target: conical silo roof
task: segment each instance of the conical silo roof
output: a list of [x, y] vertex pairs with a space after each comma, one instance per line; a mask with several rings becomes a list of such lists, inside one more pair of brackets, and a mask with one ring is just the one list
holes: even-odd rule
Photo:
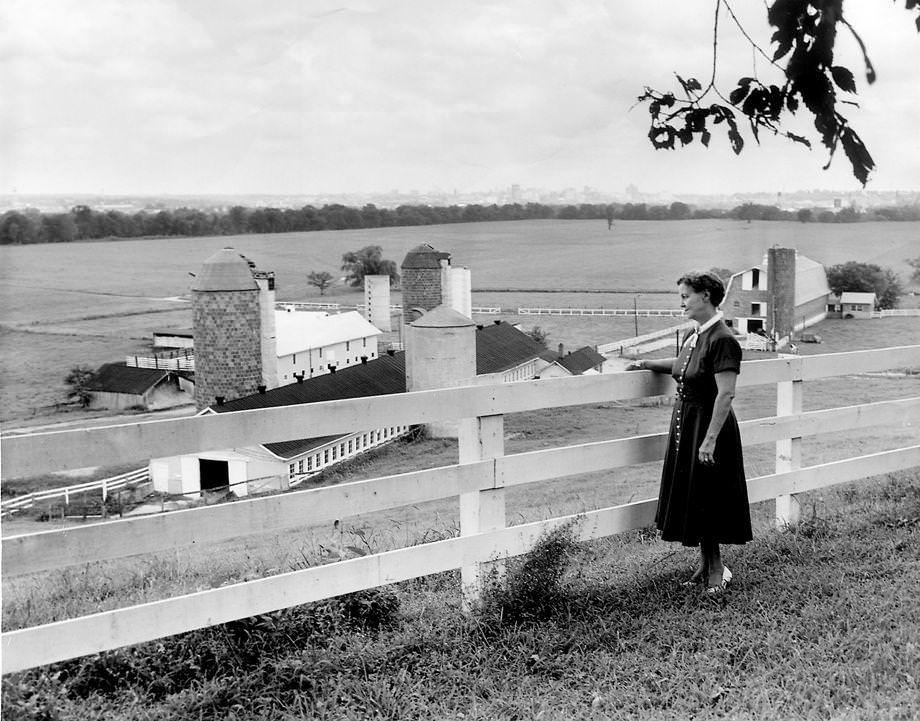
[[477, 325], [469, 318], [449, 307], [444, 305], [439, 305], [410, 324], [412, 327], [421, 328], [444, 328], [467, 327]]
[[192, 285], [192, 291], [223, 291], [258, 290], [258, 285], [253, 277], [249, 263], [232, 248], [224, 248], [208, 258], [197, 275]]
[[451, 257], [450, 253], [438, 251], [429, 244], [422, 244], [410, 250], [402, 261], [401, 268], [440, 268], [440, 260], [445, 259], [449, 261]]

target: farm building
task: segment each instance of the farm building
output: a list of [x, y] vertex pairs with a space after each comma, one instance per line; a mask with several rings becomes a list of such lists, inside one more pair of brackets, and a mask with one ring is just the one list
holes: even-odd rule
[[115, 363], [104, 365], [99, 369], [89, 387], [92, 397], [89, 407], [95, 409], [119, 409], [140, 408], [147, 410], [172, 406], [190, 402], [191, 398], [181, 391], [177, 374], [164, 369], [139, 368]]
[[726, 321], [740, 334], [763, 334], [775, 340], [779, 346], [785, 345], [794, 332], [819, 322], [826, 317], [828, 289], [825, 269], [821, 264], [802, 255], [792, 248], [770, 248], [761, 264], [732, 275], [728, 282], [722, 308]]
[[857, 319], [869, 319], [875, 308], [877, 300], [875, 293], [869, 292], [853, 292], [845, 291], [839, 295], [829, 294], [827, 301], [827, 317], [832, 318]]
[[[154, 459], [150, 461], [150, 473], [156, 491], [193, 495], [205, 490], [229, 486], [237, 496], [261, 490], [290, 488], [331, 466], [386, 444], [410, 431], [410, 427], [395, 425], [381, 428], [361, 429], [343, 435], [306, 438], [245, 448]], [[219, 413], [405, 392], [407, 387], [406, 352], [388, 352], [374, 359], [369, 359], [326, 373], [207, 408], [202, 413]], [[499, 322], [475, 329], [476, 382], [485, 384], [535, 378], [534, 369], [548, 365], [539, 355], [546, 349], [509, 323]]]
[[162, 328], [153, 330], [153, 347], [156, 349], [191, 349], [194, 345], [193, 329]]
[[587, 375], [600, 374], [606, 359], [601, 355], [591, 346], [585, 346], [573, 352], [570, 352], [563, 356], [560, 352], [560, 356], [557, 362], [572, 375]]
[[275, 317], [277, 372], [275, 387], [295, 382], [298, 376], [309, 378], [328, 373], [331, 366], [339, 369], [361, 363], [363, 357], [369, 360], [376, 358], [378, 353], [377, 340], [381, 332], [356, 311], [352, 311], [331, 315], [325, 312], [309, 312], [294, 310], [276, 310]]

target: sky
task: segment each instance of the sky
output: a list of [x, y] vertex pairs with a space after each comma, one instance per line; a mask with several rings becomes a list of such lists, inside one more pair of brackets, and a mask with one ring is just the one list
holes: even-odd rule
[[[859, 189], [842, 155], [825, 171], [826, 153], [767, 136], [735, 157], [723, 133], [715, 133], [709, 151], [696, 145], [677, 151], [655, 151], [647, 141], [648, 111], [634, 102], [645, 86], [675, 89], [674, 71], [706, 81], [712, 70], [713, 1], [657, 0], [463, 0], [265, 0], [4, 0], [0, 5], [0, 193], [211, 194], [302, 194], [424, 190], [470, 191], [519, 185], [557, 189], [588, 186], [620, 194], [631, 183], [646, 192], [684, 193], [783, 192], [812, 188]], [[879, 78], [871, 87], [857, 71], [860, 108], [850, 108], [851, 121], [878, 162], [869, 190], [920, 190], [920, 92], [915, 69], [920, 65], [920, 37], [902, 1], [846, 0], [846, 15], [865, 41]], [[755, 54], [722, 10], [720, 19], [718, 77], [727, 93], [742, 74], [773, 78], [766, 62]], [[732, 0], [732, 6], [752, 37], [768, 50], [770, 33], [762, 2]], [[837, 61], [858, 71], [863, 66], [855, 40], [839, 37]]]

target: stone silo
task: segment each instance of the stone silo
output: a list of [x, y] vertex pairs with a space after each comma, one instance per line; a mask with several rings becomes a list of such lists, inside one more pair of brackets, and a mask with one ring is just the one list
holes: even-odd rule
[[[476, 326], [470, 319], [445, 306], [439, 306], [423, 315], [406, 328], [406, 376], [407, 392], [429, 390], [474, 384], [476, 375]], [[457, 422], [432, 422], [425, 427], [431, 437], [457, 438]]]
[[403, 322], [407, 325], [413, 322], [424, 313], [431, 310], [444, 302], [442, 283], [443, 269], [450, 266], [450, 254], [438, 251], [427, 243], [414, 248], [407, 253], [401, 265], [401, 279], [403, 314]]
[[792, 335], [795, 319], [796, 300], [795, 296], [796, 278], [796, 250], [792, 248], [783, 248], [775, 247], [768, 249], [767, 259], [768, 281], [767, 286], [771, 297], [770, 318], [771, 330], [775, 339], [779, 341]]
[[365, 293], [365, 319], [378, 329], [385, 332], [392, 330], [390, 311], [390, 275], [364, 275]]
[[231, 248], [224, 248], [206, 260], [192, 285], [193, 297], [193, 325], [195, 356], [195, 392], [197, 408], [202, 409], [216, 403], [218, 398], [230, 400], [256, 393], [263, 383], [260, 290], [247, 261]]

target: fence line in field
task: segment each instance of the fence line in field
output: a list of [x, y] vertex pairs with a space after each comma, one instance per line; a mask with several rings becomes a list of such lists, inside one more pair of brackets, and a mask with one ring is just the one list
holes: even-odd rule
[[920, 308], [912, 308], [908, 309], [886, 309], [874, 311], [871, 311], [870, 316], [872, 318], [897, 317], [915, 317], [920, 316]]
[[[170, 444], [185, 444], [201, 452], [222, 445], [247, 445], [293, 431], [330, 435], [359, 418], [372, 427], [384, 413], [391, 424], [460, 419], [458, 465], [151, 517], [6, 538], [2, 540], [4, 573], [25, 573], [179, 546], [268, 531], [451, 496], [459, 497], [460, 537], [377, 554], [3, 634], [3, 673], [137, 643], [345, 593], [459, 568], [465, 601], [472, 605], [480, 596], [485, 563], [527, 552], [545, 530], [576, 520], [581, 538], [597, 538], [646, 525], [654, 515], [654, 499], [508, 527], [505, 516], [506, 487], [660, 459], [664, 442], [662, 433], [504, 456], [504, 414], [524, 410], [659, 395], [673, 387], [669, 378], [643, 372], [519, 382], [502, 386], [460, 388], [127, 425], [4, 438], [4, 464], [15, 474], [37, 467], [48, 470], [81, 458], [84, 453], [112, 454], [139, 445], [157, 451]], [[777, 523], [795, 523], [798, 517], [797, 493], [864, 477], [920, 466], [920, 444], [801, 468], [801, 437], [886, 423], [906, 423], [920, 417], [920, 397], [803, 413], [803, 385], [810, 380], [886, 368], [920, 365], [920, 345], [896, 348], [746, 362], [738, 386], [777, 384], [777, 416], [743, 423], [745, 443], [776, 442], [776, 472], [749, 481], [751, 502], [775, 497]]]
[[129, 487], [134, 487], [149, 481], [148, 468], [144, 467], [136, 470], [103, 479], [62, 487], [58, 487], [29, 493], [0, 502], [0, 516], [15, 513], [33, 507], [37, 502], [63, 498], [65, 505], [69, 504], [71, 496], [94, 491], [101, 491], [101, 499], [105, 503], [109, 493]]

